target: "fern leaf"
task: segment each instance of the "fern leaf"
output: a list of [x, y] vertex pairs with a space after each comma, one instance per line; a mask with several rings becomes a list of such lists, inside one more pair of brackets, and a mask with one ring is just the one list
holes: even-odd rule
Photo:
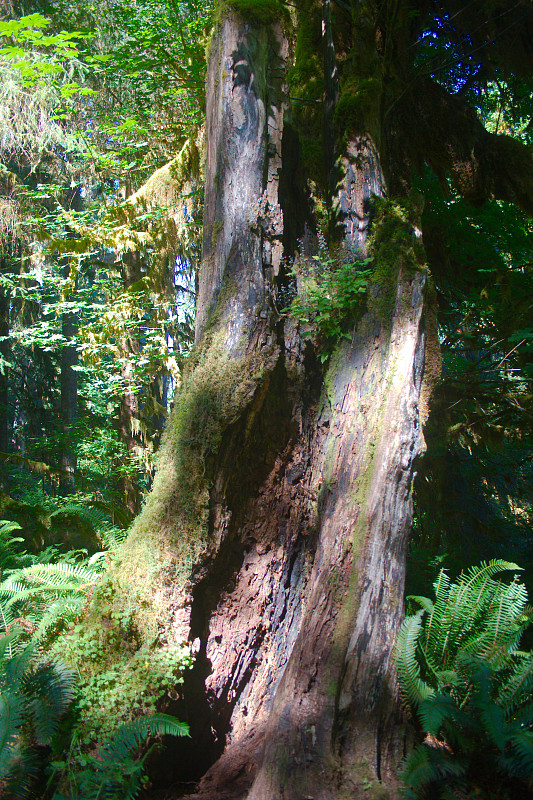
[[434, 603], [428, 598], [421, 596], [407, 596], [406, 600], [414, 601], [426, 612], [431, 615], [433, 611], [434, 607]]
[[73, 516], [78, 517], [90, 526], [94, 531], [99, 533], [112, 527], [112, 524], [104, 510], [86, 505], [69, 504], [61, 507], [50, 514], [51, 519], [58, 516]]
[[[0, 520], [0, 536], [8, 536], [16, 531], [23, 530], [19, 523], [9, 520]], [[15, 541], [22, 541], [24, 540], [18, 539]]]
[[[405, 761], [401, 776], [406, 785], [407, 789], [405, 796], [407, 800], [419, 800], [424, 790], [428, 790], [430, 786], [446, 779], [451, 780], [462, 779], [466, 773], [466, 764], [460, 759], [451, 757], [445, 749], [429, 747], [425, 745], [420, 745], [414, 749]], [[434, 796], [433, 794], [423, 796]]]
[[115, 503], [103, 500], [91, 500], [91, 506], [104, 512], [112, 521], [113, 526], [117, 526], [122, 529], [127, 529], [130, 525], [132, 521], [132, 515], [126, 510], [122, 508]]
[[515, 662], [512, 672], [506, 681], [500, 688], [498, 698], [498, 702], [511, 713], [523, 700], [531, 691], [533, 687], [533, 653], [528, 653], [523, 657], [519, 657]]
[[73, 580], [81, 583], [82, 581], [95, 583], [99, 578], [98, 573], [94, 570], [88, 569], [82, 566], [59, 562], [55, 564], [37, 564], [23, 569], [20, 573], [26, 581], [34, 580], [56, 586], [64, 585]]
[[421, 703], [418, 712], [424, 731], [433, 736], [439, 736], [445, 725], [447, 732], [450, 728], [469, 727], [471, 723], [469, 716], [459, 708], [455, 701], [450, 695], [444, 694], [435, 694]]
[[3, 780], [11, 767], [13, 752], [17, 744], [20, 732], [20, 728], [24, 721], [25, 705], [23, 698], [9, 691], [0, 694], [0, 780]]
[[75, 697], [76, 685], [73, 673], [57, 662], [44, 665], [39, 665], [34, 672], [26, 675], [21, 683], [21, 690], [29, 696], [28, 709], [31, 720], [36, 741], [40, 745], [50, 745], [56, 732], [62, 715]]
[[411, 705], [416, 707], [425, 699], [433, 694], [433, 689], [420, 678], [420, 667], [416, 658], [416, 648], [421, 629], [423, 610], [411, 617], [405, 619], [399, 631], [395, 651], [395, 659], [402, 691], [407, 700]]
[[70, 596], [58, 599], [49, 605], [42, 615], [32, 636], [31, 642], [38, 643], [47, 633], [52, 627], [60, 623], [67, 624], [74, 621], [80, 614], [86, 602], [86, 595], [78, 595], [74, 597]]
[[501, 762], [505, 764], [507, 770], [510, 774], [525, 780], [533, 780], [533, 731], [522, 731], [512, 737], [511, 744], [511, 754], [508, 753], [502, 757]]
[[125, 758], [133, 751], [150, 735], [164, 735], [185, 736], [189, 735], [189, 730], [187, 725], [168, 715], [162, 714], [156, 714], [149, 716], [141, 717], [120, 726], [114, 735], [102, 748], [102, 768], [106, 768], [106, 764], [119, 758]]

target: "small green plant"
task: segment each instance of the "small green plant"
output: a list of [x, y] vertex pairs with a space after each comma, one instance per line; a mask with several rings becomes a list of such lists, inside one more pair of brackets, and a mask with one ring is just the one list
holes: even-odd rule
[[514, 578], [509, 585], [492, 577], [500, 571], [520, 569], [514, 563], [496, 560], [461, 574], [454, 584], [442, 569], [435, 584], [435, 600], [418, 596], [409, 599], [421, 606], [421, 610], [406, 619], [400, 631], [396, 648], [396, 660], [401, 689], [425, 740], [407, 758], [403, 774], [408, 800], [466, 797], [509, 797], [530, 796], [533, 786], [533, 653], [519, 650], [521, 635], [531, 620], [532, 611], [527, 605], [526, 588]]
[[320, 357], [323, 363], [328, 357], [332, 347], [343, 337], [351, 338], [349, 330], [362, 308], [366, 295], [371, 272], [370, 265], [373, 260], [346, 252], [336, 259], [330, 256], [323, 240], [320, 240], [319, 255], [313, 256], [314, 268], [302, 259], [298, 261], [294, 273], [298, 286], [298, 294], [291, 303], [289, 313], [307, 328], [302, 335], [314, 337], [320, 351]]
[[[126, 650], [122, 654], [118, 637], [112, 663], [106, 667], [102, 663], [102, 650], [99, 637], [95, 631], [77, 640], [76, 651], [81, 658], [85, 657], [88, 661], [80, 667], [84, 675], [77, 706], [83, 720], [82, 726], [85, 736], [93, 740], [97, 740], [109, 735], [120, 721], [126, 723], [145, 715], [155, 713], [168, 696], [174, 696], [178, 686], [183, 683], [183, 673], [192, 665], [193, 659], [187, 644], [162, 647], [143, 646], [133, 655]], [[86, 678], [88, 669], [94, 673]], [[73, 658], [71, 651], [67, 657]]]

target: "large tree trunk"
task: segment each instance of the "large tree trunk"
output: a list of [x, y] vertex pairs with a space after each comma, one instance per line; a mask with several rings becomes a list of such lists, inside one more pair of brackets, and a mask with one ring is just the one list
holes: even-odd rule
[[[153, 491], [128, 540], [119, 578], [146, 598], [152, 620], [159, 608], [172, 615], [165, 636], [192, 640], [198, 655], [176, 713], [188, 716], [193, 743], [186, 760], [193, 778], [210, 766], [197, 791], [202, 798], [248, 797], [260, 800], [343, 797], [372, 788], [367, 797], [378, 796], [383, 781], [393, 797], [396, 792], [395, 770], [404, 751], [405, 737], [392, 654], [396, 633], [402, 617], [406, 543], [411, 519], [411, 489], [414, 461], [423, 449], [419, 410], [425, 347], [425, 275], [418, 232], [402, 210], [383, 202], [383, 237], [396, 225], [401, 229], [403, 244], [389, 264], [380, 259], [379, 234], [374, 242], [378, 269], [367, 308], [350, 337], [336, 346], [325, 374], [310, 341], [302, 337], [299, 323], [278, 311], [277, 294], [287, 281], [284, 246], [306, 232], [291, 207], [295, 195], [286, 176], [298, 172], [291, 132], [286, 132], [288, 46], [280, 25], [251, 22], [229, 11], [213, 39], [208, 81], [207, 158], [204, 252], [199, 289], [196, 348], [167, 432]], [[351, 138], [341, 161], [344, 170], [337, 204], [346, 253], [366, 249], [371, 196], [384, 194], [378, 149], [370, 133]], [[149, 590], [140, 576], [148, 555], [154, 568]]]

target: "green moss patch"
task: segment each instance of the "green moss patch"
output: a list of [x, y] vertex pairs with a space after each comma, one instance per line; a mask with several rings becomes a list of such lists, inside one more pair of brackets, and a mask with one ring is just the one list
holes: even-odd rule
[[136, 620], [144, 642], [149, 641], [169, 625], [172, 605], [166, 596], [170, 586], [174, 594], [208, 546], [208, 529], [210, 474], [225, 432], [240, 416], [244, 408], [250, 404], [271, 366], [263, 353], [246, 355], [238, 359], [229, 359], [221, 334], [211, 330], [205, 333], [203, 342], [191, 355], [162, 446], [154, 484], [146, 505], [134, 525], [121, 553], [121, 559], [115, 572], [123, 584], [124, 602], [132, 591], [137, 592]]
[[183, 682], [183, 673], [194, 663], [189, 646], [180, 642], [170, 644], [157, 641], [141, 644], [139, 633], [135, 625], [133, 611], [135, 596], [130, 597], [130, 602], [125, 606], [118, 604], [116, 587], [106, 579], [96, 590], [92, 604], [85, 617], [66, 635], [57, 640], [56, 647], [58, 656], [78, 673], [80, 692], [76, 704], [82, 720], [81, 730], [85, 744], [103, 739], [113, 733], [118, 726], [139, 716], [155, 712], [167, 696], [175, 693], [176, 687]]
[[350, 137], [365, 130], [373, 128], [377, 119], [381, 100], [382, 84], [381, 77], [370, 76], [372, 77], [351, 77], [344, 82], [339, 100], [335, 109], [334, 121], [337, 129], [341, 136]]
[[424, 249], [420, 238], [416, 237], [414, 228], [418, 223], [420, 208], [420, 198], [415, 195], [399, 202], [389, 198], [375, 198], [372, 234], [369, 241], [369, 251], [374, 258], [375, 266], [370, 294], [369, 304], [383, 324], [390, 325], [396, 301], [397, 280], [400, 270], [408, 273], [426, 268]]

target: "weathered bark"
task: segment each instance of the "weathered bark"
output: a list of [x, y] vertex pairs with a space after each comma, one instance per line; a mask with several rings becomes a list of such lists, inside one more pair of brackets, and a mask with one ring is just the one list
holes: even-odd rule
[[[0, 373], [0, 452], [6, 453], [10, 450], [9, 427], [8, 401], [9, 369], [8, 365], [10, 357], [10, 343], [8, 338], [10, 331], [10, 299], [9, 294], [4, 288], [0, 292], [0, 336], [3, 337], [0, 343], [0, 353], [3, 363]], [[0, 270], [3, 272], [6, 268], [5, 259], [1, 257], [0, 262]], [[1, 482], [5, 479], [0, 478]]]
[[[75, 368], [78, 362], [77, 348], [75, 344], [65, 344], [61, 351], [60, 389], [61, 419], [62, 428], [61, 451], [61, 469], [67, 476], [60, 479], [60, 494], [65, 495], [72, 493], [75, 489], [75, 477], [77, 462], [76, 440], [74, 429], [77, 419], [78, 385], [77, 373]], [[62, 335], [66, 341], [73, 341], [77, 335], [78, 327], [77, 315], [73, 312], [64, 312], [62, 316]], [[65, 278], [68, 277], [70, 271], [67, 267]]]
[[[121, 357], [121, 377], [124, 382], [124, 391], [121, 397], [118, 413], [118, 432], [120, 440], [124, 446], [131, 460], [128, 471], [120, 479], [117, 488], [120, 502], [133, 516], [140, 511], [140, 494], [138, 477], [136, 469], [136, 457], [140, 444], [138, 396], [132, 388], [134, 383], [132, 358], [139, 355], [140, 345], [137, 331], [133, 330], [120, 341]], [[141, 278], [141, 261], [140, 254], [135, 252], [124, 253], [122, 261], [123, 266], [122, 273], [123, 285], [126, 290]]]
[[[198, 796], [208, 798], [332, 798], [383, 783], [395, 794], [395, 770], [404, 751], [404, 728], [401, 718], [391, 650], [402, 615], [405, 550], [411, 515], [410, 493], [414, 461], [423, 448], [418, 409], [424, 358], [424, 269], [398, 260], [390, 266], [389, 288], [376, 282], [369, 307], [350, 339], [337, 347], [324, 377], [312, 346], [303, 339], [297, 323], [277, 311], [276, 297], [284, 237], [294, 239], [287, 199], [280, 192], [280, 171], [292, 169], [282, 159], [288, 45], [279, 26], [255, 24], [229, 12], [213, 40], [208, 83], [206, 205], [204, 221], [204, 257], [200, 279], [197, 322], [198, 352], [167, 434], [154, 491], [132, 533], [125, 556], [133, 582], [143, 537], [157, 528], [158, 544], [151, 539], [152, 558], [159, 547], [178, 562], [193, 525], [183, 509], [191, 481], [182, 464], [195, 465], [194, 450], [201, 454], [204, 493], [208, 490], [204, 553], [193, 552], [193, 566], [176, 601], [177, 584], [156, 590], [174, 609], [172, 632], [194, 641], [198, 659], [185, 684], [185, 701], [175, 708], [179, 716], [189, 716], [193, 745], [185, 754], [192, 778], [220, 757], [203, 779]], [[370, 197], [382, 194], [383, 182], [376, 146], [370, 134], [353, 139], [345, 156], [338, 214], [349, 252], [367, 247]], [[213, 397], [208, 424], [217, 417], [221, 427], [215, 448], [203, 438], [204, 404]], [[219, 386], [233, 374], [235, 396], [224, 419], [218, 407]], [[193, 406], [185, 398], [201, 374], [205, 383]], [[389, 316], [380, 312], [387, 291]], [[212, 377], [202, 372], [202, 364], [213, 365]], [[250, 389], [239, 393], [240, 382]]]

